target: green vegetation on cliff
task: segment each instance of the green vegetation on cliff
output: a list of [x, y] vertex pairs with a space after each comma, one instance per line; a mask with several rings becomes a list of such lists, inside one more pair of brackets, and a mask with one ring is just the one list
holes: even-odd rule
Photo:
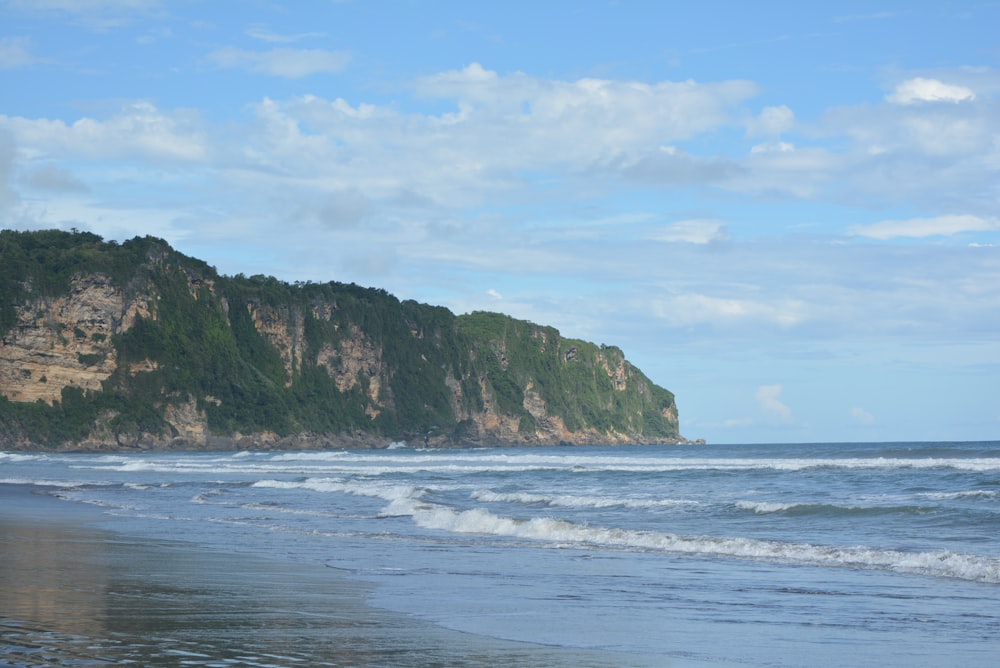
[[620, 349], [563, 338], [557, 330], [493, 313], [454, 314], [444, 308], [400, 300], [384, 291], [339, 283], [288, 283], [266, 276], [221, 276], [209, 265], [174, 251], [163, 241], [148, 236], [117, 244], [88, 233], [0, 231], [0, 440], [63, 447], [207, 447], [240, 437], [257, 446], [287, 443], [323, 445], [345, 442], [381, 443], [411, 438], [432, 444], [666, 443], [680, 440], [673, 395], [630, 366]]

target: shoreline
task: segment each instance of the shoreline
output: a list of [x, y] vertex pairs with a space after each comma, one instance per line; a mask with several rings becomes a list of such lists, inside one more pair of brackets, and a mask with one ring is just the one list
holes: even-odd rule
[[358, 434], [303, 434], [274, 438], [269, 435], [253, 434], [238, 436], [214, 436], [201, 441], [178, 438], [166, 439], [152, 436], [128, 443], [113, 441], [88, 440], [51, 445], [25, 440], [10, 441], [5, 445], [3, 451], [20, 454], [125, 454], [221, 452], [234, 452], [370, 450], [385, 450], [397, 443], [404, 443], [408, 447], [446, 450], [504, 448], [585, 447], [626, 446], [648, 447], [694, 445], [708, 445], [704, 438], [689, 439], [682, 436], [647, 440], [615, 438], [608, 435], [589, 434], [569, 440], [502, 439], [498, 437], [482, 438], [468, 440], [439, 436], [410, 439], [395, 439], [362, 433]]
[[326, 567], [289, 562], [276, 557], [222, 553], [197, 544], [166, 538], [151, 541], [108, 530], [109, 517], [97, 509], [62, 500], [33, 485], [1, 484], [0, 493], [0, 623], [0, 668], [75, 663], [165, 665], [249, 665], [454, 666], [479, 665], [592, 667], [678, 665], [657, 657], [517, 643], [454, 631], [402, 614], [375, 608], [367, 602], [373, 585], [350, 579]]

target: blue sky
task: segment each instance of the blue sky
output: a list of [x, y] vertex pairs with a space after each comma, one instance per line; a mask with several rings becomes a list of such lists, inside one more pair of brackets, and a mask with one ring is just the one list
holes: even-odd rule
[[684, 435], [720, 442], [1000, 439], [1000, 2], [364, 2], [81, 0], [0, 1], [0, 225], [12, 229], [79, 228], [116, 240], [151, 234], [229, 274], [270, 274], [285, 280], [356, 282], [460, 312], [491, 310], [558, 327], [565, 336], [616, 345], [653, 380], [677, 393]]

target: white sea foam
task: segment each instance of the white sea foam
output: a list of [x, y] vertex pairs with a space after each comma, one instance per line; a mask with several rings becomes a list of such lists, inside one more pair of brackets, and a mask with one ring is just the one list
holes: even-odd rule
[[939, 500], [945, 500], [967, 498], [996, 498], [1000, 497], [1000, 491], [990, 490], [968, 490], [970, 491], [948, 492], [931, 492], [918, 494], [920, 497]]
[[277, 454], [269, 456], [268, 460], [274, 462], [299, 461], [334, 461], [349, 458], [348, 452], [336, 450], [334, 451], [309, 451], [285, 453]]
[[706, 470], [737, 471], [762, 470], [795, 471], [821, 468], [864, 469], [915, 469], [946, 468], [971, 471], [1000, 471], [1000, 458], [797, 458], [763, 459], [725, 458], [673, 459], [665, 457], [647, 458], [628, 458], [588, 456], [505, 455], [487, 455], [443, 456], [438, 454], [397, 456], [384, 454], [372, 455], [359, 455], [351, 453], [342, 457], [341, 462], [347, 464], [374, 464], [377, 471], [417, 472], [422, 471], [489, 472], [506, 472], [560, 470], [578, 473], [619, 472], [661, 472]]
[[407, 448], [397, 448], [392, 450], [372, 452], [340, 451], [318, 451], [249, 455], [241, 452], [213, 458], [197, 455], [188, 457], [148, 458], [137, 459], [126, 456], [112, 456], [95, 460], [74, 460], [73, 467], [122, 472], [252, 474], [280, 473], [313, 476], [346, 474], [372, 476], [433, 473], [451, 475], [528, 473], [532, 472], [559, 471], [575, 475], [609, 473], [657, 473], [707, 471], [744, 471], [767, 470], [790, 472], [820, 468], [857, 470], [932, 469], [948, 469], [968, 471], [1000, 471], [1000, 458], [887, 458], [883, 457], [823, 458], [686, 458], [663, 455], [652, 457], [621, 457], [617, 456], [423, 452]]
[[37, 460], [46, 458], [44, 455], [24, 454], [16, 453], [0, 452], [0, 462], [6, 461], [9, 462], [19, 462]]
[[802, 504], [788, 503], [768, 502], [738, 501], [735, 505], [738, 509], [752, 511], [758, 514], [768, 514], [778, 512], [785, 511], [798, 506]]
[[417, 525], [423, 528], [459, 533], [481, 534], [544, 541], [553, 545], [600, 546], [701, 556], [726, 557], [794, 564], [885, 570], [941, 577], [949, 577], [989, 583], [1000, 583], [1000, 558], [944, 551], [906, 552], [865, 547], [839, 547], [761, 540], [741, 537], [689, 536], [658, 532], [586, 526], [562, 520], [542, 517], [519, 519], [500, 516], [480, 508], [461, 511], [430, 504], [415, 504], [408, 508]]
[[949, 468], [974, 471], [1000, 470], [1000, 457], [964, 458], [849, 457], [839, 458], [683, 458], [666, 455], [654, 457], [628, 457], [581, 455], [502, 454], [501, 453], [447, 454], [440, 453], [393, 455], [382, 452], [363, 454], [354, 452], [338, 453], [346, 461], [357, 463], [399, 464], [405, 467], [426, 464], [436, 467], [444, 463], [469, 465], [484, 470], [508, 470], [512, 467], [530, 470], [620, 471], [733, 470], [767, 469], [789, 471], [817, 468], [873, 469], [886, 468]]
[[[282, 506], [266, 503], [245, 503], [239, 507], [249, 510], [264, 511], [272, 513], [286, 515], [294, 515], [308, 517], [332, 518], [341, 519], [367, 519], [371, 515], [359, 514], [348, 514], [340, 512], [333, 512], [318, 510], [306, 509]], [[275, 525], [270, 528], [275, 530], [288, 531], [295, 531], [295, 529], [281, 525]]]
[[388, 484], [369, 481], [355, 482], [338, 479], [308, 479], [303, 481], [260, 480], [254, 483], [253, 487], [284, 489], [301, 489], [324, 493], [340, 493], [358, 496], [382, 499], [390, 503], [378, 513], [383, 516], [410, 515], [413, 507], [412, 503], [424, 494], [424, 489], [409, 485]]
[[471, 498], [488, 503], [514, 503], [528, 505], [544, 505], [552, 507], [581, 508], [611, 508], [615, 507], [634, 508], [657, 508], [690, 505], [698, 505], [698, 501], [675, 499], [610, 498], [606, 497], [570, 495], [550, 495], [536, 494], [525, 492], [501, 493], [490, 490], [476, 490], [471, 494]]
[[[677, 456], [670, 450], [631, 450], [618, 457], [599, 450], [536, 451], [421, 451], [400, 448], [392, 451], [193, 454], [158, 454], [54, 457], [39, 465], [34, 455], [0, 458], [0, 482], [83, 487], [58, 494], [136, 516], [178, 519], [184, 503], [192, 503], [192, 522], [236, 522], [231, 515], [251, 515], [247, 525], [325, 535], [361, 525], [380, 540], [421, 541], [429, 536], [443, 545], [488, 542], [518, 551], [528, 545], [612, 553], [635, 552], [686, 555], [705, 560], [742, 559], [781, 564], [892, 571], [1000, 584], [1000, 557], [989, 529], [992, 517], [961, 519], [939, 537], [908, 520], [928, 507], [961, 513], [974, 504], [992, 510], [1000, 489], [994, 487], [1000, 458], [864, 458], [830, 449], [801, 451], [824, 458], [769, 458], [765, 449], [758, 456], [734, 457]], [[91, 476], [115, 481], [109, 490], [93, 487], [105, 484], [79, 480]], [[675, 506], [706, 510], [705, 514], [657, 511]], [[681, 476], [619, 475], [622, 471], [644, 474], [681, 470]], [[376, 522], [374, 516], [412, 519]], [[697, 472], [725, 471], [724, 475], [697, 476]], [[957, 478], [962, 488], [950, 490]], [[809, 544], [818, 539], [830, 545]]]
[[157, 487], [162, 488], [166, 485], [155, 485], [136, 483], [124, 483], [124, 488], [140, 491], [142, 491]]
[[0, 478], [0, 484], [21, 485], [27, 485], [43, 487], [74, 488], [93, 485], [97, 486], [108, 483], [89, 481], [56, 480], [29, 478]]
[[130, 458], [124, 455], [102, 455], [87, 459], [91, 462], [108, 463], [126, 463], [130, 461]]
[[820, 503], [789, 503], [762, 501], [736, 501], [735, 507], [762, 515], [792, 511], [796, 513], [807, 514], [847, 514], [896, 513], [921, 513], [933, 510], [933, 508], [910, 505], [886, 505], [882, 504], [874, 505], [843, 505]]

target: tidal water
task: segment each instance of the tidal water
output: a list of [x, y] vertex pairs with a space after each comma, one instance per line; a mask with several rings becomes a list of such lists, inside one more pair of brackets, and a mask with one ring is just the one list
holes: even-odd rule
[[[980, 442], [434, 450], [398, 446], [384, 451], [86, 454], [0, 453], [0, 489], [28, 488], [58, 504], [89, 508], [86, 526], [106, 532], [98, 541], [126, 543], [110, 567], [142, 591], [129, 609], [128, 585], [116, 584], [114, 600], [102, 599], [103, 613], [139, 617], [159, 605], [186, 623], [165, 632], [82, 629], [71, 636], [113, 658], [154, 636], [159, 653], [191, 665], [507, 665], [994, 666], [1000, 653], [1000, 442]], [[32, 665], [30, 647], [56, 645], [45, 658], [59, 657], [60, 643], [43, 639], [59, 627], [59, 604], [41, 612], [0, 593], [0, 665]], [[194, 619], [217, 607], [230, 628], [254, 614], [257, 638], [281, 637], [282, 610], [317, 619], [297, 648], [243, 648], [246, 633], [200, 633]], [[229, 587], [221, 574], [240, 567], [262, 580]], [[364, 627], [364, 650], [346, 657], [334, 651]], [[74, 542], [64, 533], [34, 551], [72, 553]], [[162, 585], [150, 599], [150, 582]]]

